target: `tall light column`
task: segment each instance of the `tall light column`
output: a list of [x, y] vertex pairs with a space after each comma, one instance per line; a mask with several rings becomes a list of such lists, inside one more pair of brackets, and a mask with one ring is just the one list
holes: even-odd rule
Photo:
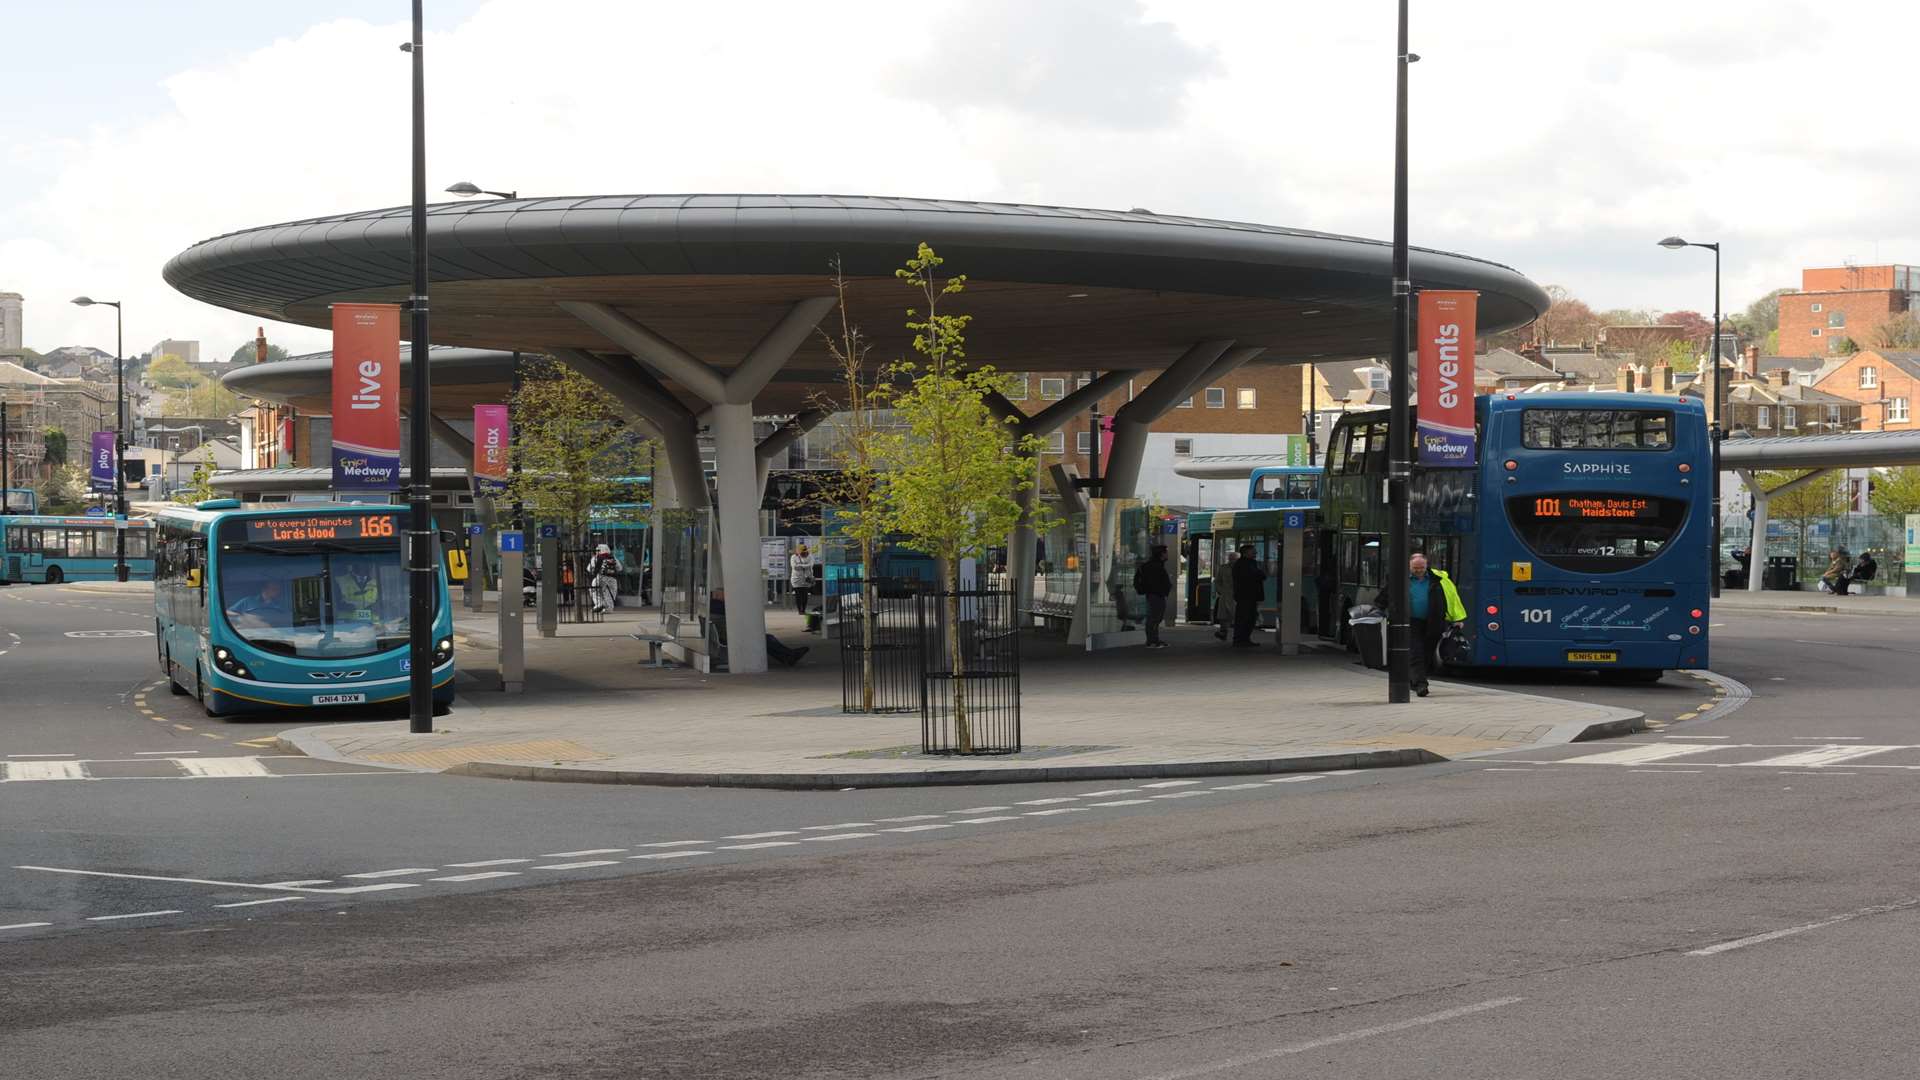
[[115, 433], [115, 484], [116, 508], [115, 547], [115, 573], [117, 582], [129, 581], [129, 571], [125, 556], [125, 528], [128, 509], [125, 488], [124, 452], [126, 437], [126, 402], [124, 376], [124, 351], [122, 305], [117, 301], [97, 301], [85, 296], [75, 298], [72, 302], [79, 306], [104, 305], [114, 307], [116, 314], [116, 351], [117, 419]]
[[[1714, 253], [1714, 309], [1713, 332], [1707, 362], [1711, 373], [1708, 391], [1712, 396], [1710, 400], [1711, 498], [1711, 563], [1710, 595], [1717, 599], [1720, 595], [1722, 576], [1721, 533], [1722, 523], [1721, 456], [1725, 432], [1724, 415], [1726, 400], [1726, 381], [1721, 370], [1719, 353], [1721, 326], [1721, 244], [1689, 242], [1677, 236], [1670, 236], [1658, 242], [1660, 246], [1672, 250], [1688, 247], [1708, 249]], [[1750, 542], [1749, 574], [1756, 565], [1752, 552], [1757, 546]], [[1764, 537], [1757, 548], [1764, 552]]]
[[433, 640], [437, 576], [432, 557], [433, 525], [431, 515], [431, 429], [425, 418], [431, 414], [431, 380], [429, 367], [424, 105], [423, 0], [412, 0], [412, 39], [404, 48], [412, 54], [412, 197], [411, 212], [412, 254], [410, 398], [414, 422], [410, 424], [410, 521], [408, 530], [410, 663], [409, 698], [410, 733], [432, 732], [433, 690]]
[[1388, 473], [1389, 532], [1386, 574], [1389, 587], [1388, 682], [1390, 703], [1410, 702], [1409, 606], [1410, 602], [1408, 492], [1411, 473], [1411, 427], [1408, 353], [1411, 346], [1411, 293], [1408, 218], [1408, 67], [1419, 58], [1408, 47], [1408, 0], [1398, 0], [1398, 25], [1392, 286], [1394, 308], [1390, 358], [1391, 407], [1389, 421]]

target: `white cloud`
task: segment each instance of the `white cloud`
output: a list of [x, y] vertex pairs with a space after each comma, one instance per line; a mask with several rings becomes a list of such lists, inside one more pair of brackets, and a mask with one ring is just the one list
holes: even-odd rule
[[[1109, 0], [912, 6], [868, 0], [641, 5], [619, 0], [494, 0], [451, 31], [428, 39], [431, 192], [459, 178], [528, 194], [702, 191], [839, 191], [1148, 208], [1384, 236], [1390, 231], [1393, 24], [1391, 4], [1316, 5], [1235, 0]], [[1920, 262], [1919, 145], [1904, 136], [1915, 98], [1902, 52], [1920, 26], [1913, 4], [1870, 0], [1847, 6], [1847, 34], [1828, 27], [1810, 4], [1625, 0], [1603, 9], [1483, 0], [1470, 5], [1415, 5], [1412, 156], [1414, 241], [1509, 262], [1539, 281], [1562, 283], [1597, 305], [1705, 309], [1712, 303], [1705, 259], [1663, 252], [1652, 241], [1674, 232], [1725, 243], [1727, 307], [1841, 259]], [[76, 293], [126, 300], [132, 348], [169, 336], [197, 338], [216, 356], [251, 337], [255, 321], [186, 300], [160, 282], [160, 265], [195, 240], [281, 220], [402, 203], [408, 195], [405, 28], [337, 20], [168, 81], [169, 110], [8, 148], [7, 158], [51, 179], [28, 203], [0, 209], [0, 287], [27, 293], [29, 345], [111, 344], [106, 315], [65, 304]], [[269, 326], [269, 336], [293, 349], [325, 347], [323, 332]]]

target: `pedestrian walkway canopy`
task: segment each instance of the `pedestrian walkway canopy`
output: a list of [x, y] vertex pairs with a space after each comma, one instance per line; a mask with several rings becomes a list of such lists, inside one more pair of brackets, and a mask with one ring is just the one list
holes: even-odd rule
[[1722, 443], [1721, 464], [1724, 469], [1749, 470], [1822, 469], [1899, 466], [1920, 463], [1920, 431], [1878, 431], [1778, 437], [1729, 437]]

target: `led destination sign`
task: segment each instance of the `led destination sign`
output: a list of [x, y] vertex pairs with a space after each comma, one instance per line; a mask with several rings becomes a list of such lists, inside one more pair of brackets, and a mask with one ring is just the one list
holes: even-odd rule
[[1533, 516], [1537, 518], [1559, 518], [1593, 520], [1649, 519], [1659, 517], [1659, 509], [1654, 500], [1643, 497], [1611, 496], [1581, 496], [1536, 497], [1532, 501]]
[[317, 542], [382, 540], [394, 538], [399, 534], [397, 514], [378, 515], [323, 515], [277, 518], [246, 519], [246, 542], [258, 544], [301, 544]]

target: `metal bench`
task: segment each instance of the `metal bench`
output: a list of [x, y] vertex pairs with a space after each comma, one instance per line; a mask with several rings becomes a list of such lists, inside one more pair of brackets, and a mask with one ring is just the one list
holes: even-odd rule
[[663, 645], [678, 642], [681, 619], [679, 615], [667, 615], [660, 630], [637, 630], [630, 633], [631, 637], [648, 645], [649, 657], [649, 666], [657, 668], [672, 666], [669, 662], [662, 659], [661, 650]]

